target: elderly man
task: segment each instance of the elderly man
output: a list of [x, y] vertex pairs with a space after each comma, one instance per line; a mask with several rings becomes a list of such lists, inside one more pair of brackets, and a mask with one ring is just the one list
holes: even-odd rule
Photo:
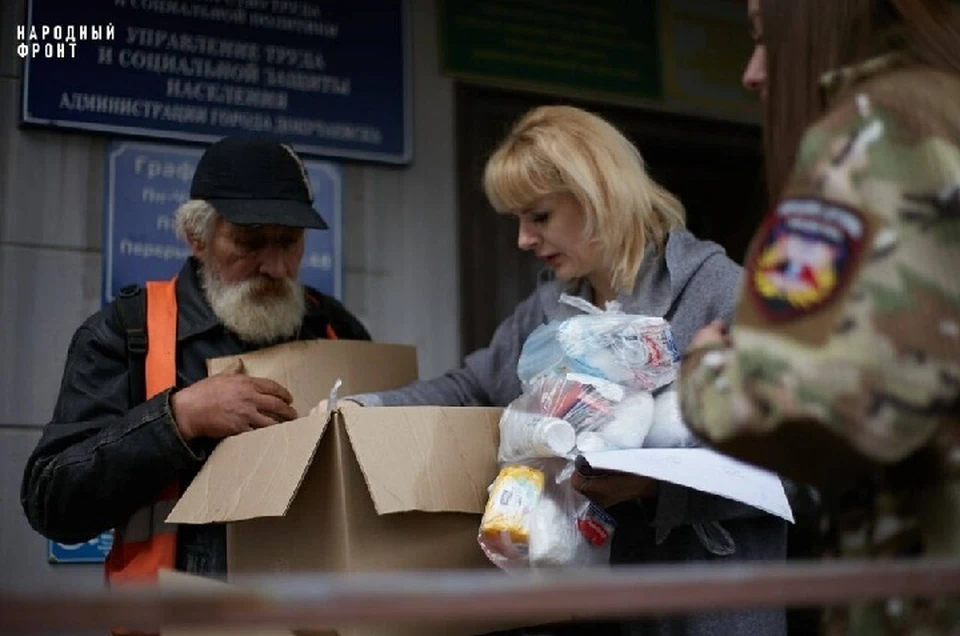
[[302, 162], [288, 146], [270, 140], [226, 138], [210, 146], [199, 161], [191, 187], [191, 199], [176, 211], [177, 230], [193, 252], [175, 279], [123, 290], [118, 300], [89, 318], [73, 335], [54, 415], [26, 466], [20, 497], [30, 524], [43, 535], [61, 542], [79, 542], [115, 528], [115, 544], [106, 564], [107, 579], [113, 582], [154, 579], [159, 568], [170, 567], [200, 575], [219, 576], [226, 571], [225, 529], [222, 525], [178, 527], [163, 523], [167, 512], [221, 438], [296, 418], [289, 392], [277, 383], [236, 373], [207, 377], [205, 360], [249, 351], [286, 341], [331, 338], [370, 340], [367, 330], [338, 301], [296, 282], [303, 253], [305, 228], [327, 228], [312, 206], [312, 193]]

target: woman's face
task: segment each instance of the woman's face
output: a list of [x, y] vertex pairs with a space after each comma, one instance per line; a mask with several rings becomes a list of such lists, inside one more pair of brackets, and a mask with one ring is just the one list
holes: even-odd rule
[[558, 193], [545, 196], [534, 202], [528, 209], [514, 213], [519, 220], [518, 247], [522, 250], [531, 251], [551, 268], [560, 280], [589, 277], [597, 273], [601, 259], [595, 244], [587, 241], [584, 236], [585, 216], [581, 206], [574, 196], [568, 193]]
[[751, 32], [751, 38], [754, 44], [754, 49], [742, 76], [742, 82], [745, 88], [752, 91], [758, 92], [764, 102], [767, 97], [767, 59], [760, 10], [760, 0], [748, 0], [748, 16]]

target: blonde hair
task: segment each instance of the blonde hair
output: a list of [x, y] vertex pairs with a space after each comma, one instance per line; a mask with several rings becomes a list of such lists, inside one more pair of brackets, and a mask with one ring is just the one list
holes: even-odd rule
[[585, 240], [597, 242], [601, 254], [607, 254], [612, 288], [618, 292], [633, 289], [648, 243], [652, 242], [658, 251], [662, 248], [669, 230], [685, 226], [685, 211], [680, 201], [647, 174], [643, 160], [637, 148], [611, 124], [594, 114], [570, 106], [545, 106], [534, 109], [521, 118], [487, 162], [483, 179], [485, 193], [493, 208], [500, 214], [526, 210], [537, 200], [549, 194], [569, 193], [575, 197], [585, 213]]
[[175, 212], [175, 232], [180, 239], [188, 241], [192, 238], [198, 241], [204, 245], [208, 244], [214, 229], [217, 213], [213, 206], [205, 200], [191, 199], [179, 206]]

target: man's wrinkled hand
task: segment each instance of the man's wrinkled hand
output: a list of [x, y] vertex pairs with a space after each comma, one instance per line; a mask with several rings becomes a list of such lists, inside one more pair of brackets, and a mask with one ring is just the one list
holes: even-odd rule
[[176, 424], [181, 435], [187, 441], [201, 437], [219, 439], [298, 418], [298, 414], [292, 406], [293, 398], [287, 389], [271, 380], [243, 375], [242, 363], [236, 363], [221, 373], [201, 380], [173, 394], [171, 398], [171, 407]]
[[605, 509], [628, 500], [654, 497], [657, 492], [657, 481], [647, 477], [614, 471], [606, 471], [592, 470], [589, 476], [576, 470], [571, 477], [571, 483], [576, 490]]

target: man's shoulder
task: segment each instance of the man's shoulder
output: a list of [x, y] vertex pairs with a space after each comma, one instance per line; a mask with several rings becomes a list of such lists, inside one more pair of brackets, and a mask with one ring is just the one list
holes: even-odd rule
[[335, 332], [344, 339], [371, 339], [369, 332], [356, 316], [339, 300], [312, 287], [304, 286], [304, 290], [307, 298], [307, 318], [320, 319], [332, 325]]
[[114, 345], [122, 343], [122, 331], [117, 318], [117, 299], [89, 315], [74, 331], [73, 342], [83, 341]]
[[342, 303], [334, 297], [309, 286], [304, 286], [304, 290], [307, 300], [307, 315], [313, 315], [328, 314], [332, 311], [350, 313]]

